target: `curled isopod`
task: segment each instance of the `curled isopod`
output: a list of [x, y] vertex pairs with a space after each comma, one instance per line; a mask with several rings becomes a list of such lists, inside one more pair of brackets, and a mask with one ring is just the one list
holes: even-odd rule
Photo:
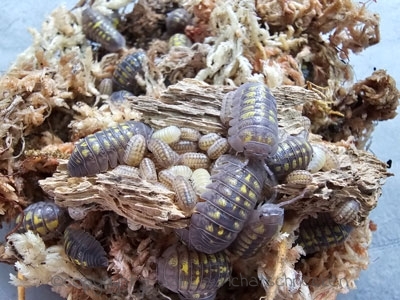
[[192, 212], [192, 211], [195, 206], [197, 202], [197, 196], [189, 180], [182, 176], [178, 175], [173, 180], [173, 189], [175, 192], [176, 196], [177, 204], [180, 209], [186, 213], [188, 213]]
[[154, 131], [152, 138], [161, 140], [170, 145], [178, 141], [179, 141], [181, 134], [181, 130], [176, 126], [170, 126]]
[[167, 168], [177, 163], [179, 159], [179, 155], [174, 151], [171, 148], [168, 144], [161, 140], [152, 138], [148, 140], [147, 145], [148, 149], [154, 154], [155, 159], [159, 165], [165, 168]]
[[189, 153], [185, 153], [180, 156], [179, 163], [180, 163], [189, 167], [192, 169], [204, 168], [208, 168], [210, 164], [210, 160], [206, 154], [201, 153], [187, 152]]
[[334, 221], [339, 224], [357, 224], [358, 218], [358, 214], [360, 211], [360, 203], [353, 199], [351, 199], [339, 205], [339, 208], [331, 212], [331, 215]]
[[129, 141], [123, 157], [124, 163], [130, 166], [134, 166], [134, 167], [138, 166], [144, 157], [146, 150], [146, 140], [144, 136], [139, 134], [132, 136]]

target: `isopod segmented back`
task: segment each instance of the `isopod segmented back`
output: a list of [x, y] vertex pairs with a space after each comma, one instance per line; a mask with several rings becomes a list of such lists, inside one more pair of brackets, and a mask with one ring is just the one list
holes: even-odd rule
[[282, 227], [284, 218], [284, 209], [272, 203], [267, 203], [255, 210], [254, 210], [246, 223], [243, 229], [239, 234], [234, 242], [230, 245], [229, 249], [232, 254], [245, 259], [252, 257], [257, 254], [257, 253]]
[[[229, 123], [230, 127], [228, 131], [228, 141], [232, 148], [238, 152], [243, 152], [246, 157], [266, 158], [271, 155], [275, 154], [278, 148], [278, 126], [276, 100], [267, 86], [261, 83], [251, 82], [242, 85], [235, 91], [227, 94], [223, 101], [228, 103], [223, 103], [224, 111], [220, 118], [225, 120], [230, 119]], [[229, 118], [226, 115], [228, 110]]]
[[143, 123], [135, 121], [129, 121], [103, 130], [90, 135], [78, 141], [68, 162], [68, 169], [70, 176], [76, 177], [91, 176], [106, 171], [110, 168], [115, 168], [118, 163], [122, 164], [126, 147], [131, 137], [137, 134], [141, 134], [147, 138], [152, 133], [152, 129], [147, 125]]
[[170, 290], [179, 294], [184, 299], [192, 299], [209, 300], [214, 299], [218, 289], [224, 285], [229, 280], [232, 269], [229, 258], [225, 253], [221, 252], [213, 254], [206, 254], [188, 249], [185, 245], [179, 244], [174, 244], [165, 250], [157, 262], [157, 272], [158, 282]]
[[64, 245], [65, 251], [70, 260], [76, 264], [85, 267], [108, 267], [108, 261], [106, 253], [104, 249], [94, 236], [83, 230], [69, 227], [64, 231]]
[[344, 242], [352, 231], [353, 227], [354, 226], [342, 224], [338, 224], [330, 217], [329, 213], [320, 213], [317, 218], [310, 217], [302, 221], [299, 228], [299, 235], [296, 241], [296, 244], [301, 245], [306, 253], [307, 254], [311, 254], [331, 247], [336, 246]]
[[23, 212], [23, 215], [21, 214], [17, 216], [16, 223], [19, 224], [22, 220], [21, 226], [18, 232], [22, 232], [30, 230], [38, 234], [43, 237], [51, 233], [55, 233], [62, 234], [71, 221], [71, 219], [66, 209], [60, 207], [54, 203], [50, 202], [41, 201], [32, 204], [25, 208]]
[[140, 94], [144, 89], [138, 82], [136, 76], [144, 74], [143, 66], [146, 56], [145, 51], [139, 50], [124, 57], [121, 62], [117, 65], [113, 74], [113, 86], [115, 91], [122, 90], [126, 90], [136, 95]]
[[200, 197], [206, 202], [201, 202], [197, 204], [191, 218], [191, 223], [189, 227], [189, 244], [197, 250], [207, 253], [214, 253], [222, 250], [228, 247], [234, 240], [243, 227], [250, 214], [261, 196], [263, 184], [266, 176], [264, 166], [257, 161], [250, 160], [247, 164], [237, 157], [230, 155], [222, 155], [216, 162], [211, 181], [206, 190]]
[[82, 27], [83, 31], [87, 38], [93, 41], [100, 43], [107, 51], [111, 52], [115, 52], [125, 47], [125, 39], [117, 30], [113, 25], [111, 21], [106, 17], [92, 8], [89, 7], [82, 11]]
[[313, 153], [313, 149], [310, 143], [304, 138], [300, 136], [288, 136], [286, 139], [278, 143], [278, 147], [277, 151], [274, 155], [270, 156], [265, 160], [268, 166], [274, 174], [278, 181], [280, 181], [286, 177], [290, 173], [295, 170], [305, 170], [309, 164]]

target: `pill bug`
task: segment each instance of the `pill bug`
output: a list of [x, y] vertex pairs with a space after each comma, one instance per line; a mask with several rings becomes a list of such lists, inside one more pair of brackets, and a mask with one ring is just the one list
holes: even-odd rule
[[227, 139], [222, 137], [217, 140], [208, 148], [207, 153], [208, 157], [211, 159], [216, 159], [227, 152], [228, 151], [230, 147]]
[[193, 209], [195, 206], [197, 202], [197, 196], [191, 184], [188, 179], [180, 175], [178, 175], [173, 179], [172, 186], [173, 184], [173, 189], [176, 195], [176, 199], [178, 207], [183, 211], [186, 213], [190, 213]]
[[152, 138], [161, 140], [170, 145], [178, 141], [179, 141], [181, 134], [181, 130], [176, 126], [168, 126], [161, 129], [154, 131]]
[[184, 34], [180, 33], [176, 33], [169, 38], [168, 44], [169, 48], [176, 47], [191, 47], [192, 43], [190, 39]]
[[139, 165], [140, 175], [142, 178], [150, 182], [157, 182], [157, 174], [155, 165], [153, 161], [149, 158], [145, 157], [146, 158], [143, 158]]
[[174, 151], [172, 149], [168, 144], [161, 140], [152, 138], [148, 140], [147, 145], [149, 151], [152, 152], [156, 161], [161, 167], [166, 168], [167, 168], [177, 163], [179, 159], [179, 155]]
[[213, 174], [210, 179], [212, 183], [208, 185], [206, 190], [200, 197], [206, 201], [197, 203], [190, 223], [188, 236], [190, 245], [199, 251], [207, 253], [214, 253], [227, 248], [235, 239], [238, 234], [242, 229], [251, 212], [260, 198], [265, 177], [265, 171], [263, 165], [257, 161], [249, 160], [247, 164], [237, 157], [230, 155], [222, 155], [216, 162]]
[[132, 136], [129, 141], [125, 150], [123, 159], [124, 163], [130, 166], [134, 166], [134, 167], [138, 166], [144, 157], [145, 154], [147, 149], [146, 146], [146, 140], [144, 136], [140, 134], [135, 134], [137, 135]]
[[60, 207], [54, 203], [50, 202], [41, 201], [32, 204], [28, 206], [24, 209], [23, 214], [19, 214], [16, 219], [16, 223], [21, 225], [18, 231], [23, 232], [30, 230], [42, 236], [62, 234], [64, 230], [69, 224], [72, 221], [66, 209]]
[[221, 136], [215, 133], [209, 133], [202, 136], [201, 137], [198, 142], [199, 148], [204, 151], [207, 151], [217, 140], [221, 138]]
[[211, 183], [210, 174], [207, 170], [203, 168], [199, 168], [199, 169], [194, 170], [190, 179], [195, 191], [199, 196], [204, 192], [206, 191], [206, 187]]
[[171, 147], [176, 153], [181, 154], [191, 152], [197, 152], [198, 148], [198, 144], [196, 142], [187, 140], [181, 140], [177, 142], [170, 145]]
[[127, 101], [127, 98], [130, 97], [135, 96], [130, 92], [125, 90], [121, 90], [112, 93], [109, 98], [109, 100], [112, 104], [119, 105]]
[[124, 48], [126, 43], [125, 39], [117, 30], [113, 25], [111, 21], [107, 17], [89, 7], [82, 11], [82, 28], [85, 35], [88, 39], [100, 43], [108, 52], [115, 52], [120, 50]]
[[135, 121], [128, 121], [92, 134], [82, 139], [77, 142], [68, 162], [68, 169], [70, 176], [76, 177], [91, 176], [106, 171], [110, 168], [115, 168], [118, 163], [122, 164], [125, 150], [128, 143], [131, 137], [136, 134], [140, 134], [147, 137], [152, 133], [152, 129], [147, 125], [143, 123]]
[[298, 230], [299, 234], [295, 244], [302, 246], [306, 254], [312, 254], [316, 252], [321, 251], [328, 248], [339, 245], [345, 241], [349, 235], [353, 228], [353, 226], [342, 224], [338, 224], [330, 217], [329, 213], [320, 213], [317, 218], [310, 217], [302, 221]]
[[181, 140], [196, 142], [200, 139], [201, 135], [199, 131], [195, 129], [191, 128], [184, 127], [180, 128], [181, 132]]
[[358, 214], [360, 210], [360, 204], [354, 199], [350, 199], [342, 203], [338, 208], [338, 209], [332, 211], [331, 214], [332, 218], [336, 223], [341, 224], [357, 224], [358, 216]]
[[178, 9], [173, 10], [166, 15], [166, 25], [167, 33], [170, 34], [180, 33], [184, 32], [186, 26], [190, 24], [191, 20], [191, 16], [185, 9], [181, 8], [176, 8]]
[[65, 252], [72, 262], [79, 266], [86, 267], [108, 267], [108, 261], [107, 256], [105, 251], [99, 242], [90, 234], [84, 230], [68, 227], [64, 233], [64, 246]]
[[229, 112], [230, 117], [228, 133], [228, 141], [232, 148], [239, 153], [243, 152], [246, 157], [250, 157], [265, 158], [275, 154], [278, 148], [278, 126], [276, 100], [266, 85], [254, 82], [241, 85], [236, 91], [227, 94], [223, 101], [229, 101], [232, 103], [223, 105]]
[[228, 256], [224, 253], [220, 252], [213, 254], [206, 254], [192, 250], [181, 244], [174, 244], [165, 250], [157, 261], [157, 279], [160, 284], [170, 290], [180, 295], [181, 299], [214, 299], [218, 289], [224, 285], [229, 280], [232, 270], [231, 263]]
[[113, 91], [112, 92], [112, 88], [113, 84], [111, 79], [109, 78], [103, 78], [99, 84], [98, 89], [101, 95], [111, 95]]
[[143, 76], [144, 72], [143, 68], [146, 55], [144, 51], [140, 50], [133, 53], [126, 55], [118, 65], [117, 65], [113, 74], [113, 87], [115, 91], [122, 90], [126, 90], [133, 93], [133, 94], [138, 95], [145, 90], [139, 84], [136, 77], [139, 76]]
[[202, 153], [201, 153], [190, 152], [180, 155], [179, 163], [187, 166], [191, 168], [192, 169], [204, 168], [208, 168], [210, 164], [210, 160], [206, 154]]
[[241, 258], [246, 259], [255, 256], [260, 249], [265, 246], [272, 237], [279, 232], [283, 224], [284, 216], [284, 209], [272, 203], [267, 203], [257, 208], [259, 209], [253, 211], [246, 223], [243, 229], [232, 244], [230, 245], [229, 250], [232, 254]]
[[311, 183], [313, 178], [310, 172], [305, 170], [296, 170], [289, 173], [289, 174], [286, 178], [286, 182], [291, 185], [300, 186], [305, 186]]
[[289, 173], [295, 170], [303, 170], [307, 168], [311, 159], [312, 155], [312, 147], [310, 143], [304, 138], [300, 136], [288, 136], [286, 139], [278, 143], [278, 148], [275, 154], [271, 156], [269, 156], [266, 160], [267, 165], [274, 174], [277, 180], [280, 181], [284, 179]]

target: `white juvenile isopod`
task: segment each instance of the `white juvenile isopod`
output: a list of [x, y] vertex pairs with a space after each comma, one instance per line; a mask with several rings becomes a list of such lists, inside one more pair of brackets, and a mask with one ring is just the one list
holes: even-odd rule
[[132, 136], [127, 145], [127, 147], [125, 151], [123, 159], [124, 163], [130, 166], [138, 166], [142, 160], [145, 154], [146, 150], [146, 140], [144, 136], [139, 134], [135, 134], [137, 135]]
[[230, 146], [227, 139], [222, 137], [217, 140], [208, 148], [207, 153], [208, 157], [215, 160], [216, 159], [227, 152], [229, 150]]
[[177, 166], [173, 166], [167, 169], [169, 171], [175, 176], [182, 176], [187, 179], [189, 179], [192, 175], [193, 171], [187, 166], [183, 165], [175, 165]]
[[196, 142], [200, 139], [201, 135], [199, 131], [195, 129], [189, 128], [183, 127], [185, 128], [180, 128], [181, 132], [181, 134], [180, 139], [182, 140]]
[[315, 173], [321, 170], [325, 163], [326, 159], [325, 151], [322, 148], [315, 144], [312, 144], [313, 152], [311, 160], [309, 164], [308, 165], [307, 170], [311, 172], [311, 173]]
[[211, 147], [217, 140], [221, 138], [218, 134], [214, 133], [210, 133], [205, 135], [204, 135], [199, 139], [198, 144], [199, 148], [204, 151], [207, 151], [209, 147]]
[[170, 145], [178, 141], [179, 141], [181, 134], [181, 130], [176, 126], [169, 126], [155, 131], [152, 136], [153, 139], [157, 139], [161, 140]]
[[182, 176], [179, 175], [174, 177], [173, 184], [173, 188], [176, 194], [176, 198], [178, 207], [183, 211], [186, 213], [190, 213], [193, 209], [195, 206], [197, 202], [197, 196], [191, 184], [188, 179], [187, 179]]
[[190, 179], [194, 189], [198, 196], [200, 196], [204, 191], [205, 193], [207, 185], [211, 184], [212, 182], [210, 178], [211, 176], [207, 169], [201, 168], [198, 169], [194, 170]]
[[157, 180], [157, 174], [155, 165], [153, 161], [149, 158], [145, 157], [140, 163], [139, 168], [140, 174], [142, 178], [150, 182], [156, 182]]

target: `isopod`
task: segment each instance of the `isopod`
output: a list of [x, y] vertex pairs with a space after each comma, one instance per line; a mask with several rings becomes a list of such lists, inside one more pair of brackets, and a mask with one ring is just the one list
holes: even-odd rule
[[82, 11], [82, 27], [83, 31], [87, 38], [93, 41], [100, 43], [107, 51], [111, 52], [115, 52], [120, 50], [124, 48], [126, 43], [124, 38], [114, 27], [111, 21], [106, 17], [92, 8], [89, 7]]
[[191, 128], [184, 127], [180, 128], [181, 132], [181, 140], [196, 142], [200, 139], [201, 135], [199, 131], [195, 129]]
[[146, 152], [146, 138], [142, 135], [141, 134], [137, 134], [137, 135], [132, 136], [127, 145], [127, 147], [125, 151], [123, 159], [124, 163], [130, 166], [134, 166], [134, 167], [138, 166], [144, 157], [144, 156]]
[[339, 208], [331, 212], [331, 215], [334, 221], [339, 224], [356, 224], [358, 219], [358, 214], [360, 210], [360, 203], [353, 199], [349, 199], [340, 205]]
[[234, 242], [230, 245], [229, 249], [232, 254], [245, 259], [255, 256], [260, 249], [267, 244], [272, 237], [279, 232], [283, 224], [284, 216], [284, 209], [272, 203], [267, 203], [257, 208], [259, 209], [253, 211], [246, 223], [243, 229], [239, 234]]
[[152, 133], [152, 129], [147, 125], [143, 123], [135, 121], [129, 121], [113, 127], [108, 128], [90, 135], [82, 139], [77, 142], [68, 162], [68, 169], [70, 176], [76, 177], [91, 176], [106, 171], [110, 168], [115, 168], [118, 163], [122, 164], [126, 147], [131, 137], [136, 134], [141, 134], [147, 138]]
[[180, 209], [186, 213], [190, 213], [193, 209], [195, 206], [197, 202], [197, 196], [191, 184], [188, 179], [182, 176], [178, 175], [173, 179], [173, 189], [175, 192], [176, 196], [177, 204]]
[[157, 174], [155, 165], [153, 161], [149, 158], [146, 157], [141, 160], [139, 167], [141, 177], [146, 180], [150, 182], [157, 182]]
[[228, 151], [230, 147], [227, 139], [222, 137], [217, 140], [208, 148], [207, 153], [208, 157], [211, 159], [216, 159], [227, 152]]
[[235, 239], [241, 230], [256, 204], [260, 200], [263, 186], [266, 176], [264, 166], [257, 161], [249, 160], [247, 164], [235, 156], [229, 155], [222, 155], [216, 162], [216, 169], [211, 178], [212, 183], [208, 185], [206, 190], [200, 197], [206, 201], [197, 203], [191, 218], [188, 235], [190, 245], [199, 251], [207, 253], [214, 253], [227, 248]]
[[18, 232], [24, 232], [30, 230], [38, 234], [43, 237], [50, 234], [62, 234], [64, 230], [69, 224], [72, 221], [68, 214], [67, 210], [58, 206], [52, 202], [39, 201], [28, 206], [24, 209], [23, 214], [18, 215], [16, 219], [16, 223], [19, 224], [22, 220], [21, 227]]
[[228, 103], [223, 104], [225, 112], [229, 111], [229, 116], [223, 116], [224, 120], [230, 119], [229, 123], [230, 127], [228, 130], [228, 141], [232, 148], [239, 153], [244, 153], [245, 157], [266, 158], [275, 154], [278, 149], [278, 126], [276, 100], [267, 86], [261, 83], [250, 82], [242, 85], [235, 91], [227, 94], [223, 101]]
[[208, 168], [210, 164], [210, 160], [206, 154], [200, 153], [189, 152], [181, 155], [180, 156], [179, 163], [187, 166], [191, 168], [192, 169], [204, 168]]
[[159, 165], [165, 168], [167, 168], [177, 163], [179, 159], [179, 155], [174, 151], [171, 148], [168, 144], [161, 140], [152, 138], [148, 140], [147, 145], [149, 151], [153, 153], [155, 159]]
[[141, 50], [126, 55], [118, 65], [117, 65], [113, 74], [113, 87], [115, 91], [122, 90], [126, 90], [133, 93], [133, 94], [137, 95], [144, 91], [144, 89], [139, 83], [136, 77], [144, 74], [143, 66], [146, 58], [145, 52]]
[[204, 135], [199, 139], [198, 144], [200, 149], [204, 151], [207, 151], [215, 142], [221, 138], [221, 136], [215, 133], [209, 133]]
[[170, 126], [154, 131], [152, 138], [161, 140], [170, 145], [178, 141], [179, 141], [181, 134], [181, 130], [176, 126]]
[[186, 26], [190, 24], [191, 20], [191, 16], [190, 15], [185, 9], [181, 8], [178, 8], [168, 13], [167, 12], [166, 21], [166, 27], [167, 31], [169, 34], [180, 33], [184, 32]]
[[98, 241], [90, 234], [84, 230], [68, 227], [64, 233], [64, 244], [65, 252], [72, 262], [78, 265], [85, 267], [108, 267], [108, 261], [106, 253], [104, 249]]
[[205, 254], [194, 250], [190, 250], [185, 246], [181, 244], [174, 244], [165, 250], [157, 261], [157, 278], [159, 283], [170, 290], [180, 295], [181, 299], [214, 299], [218, 289], [224, 285], [229, 280], [232, 270], [231, 263], [228, 256], [224, 252], [220, 252], [213, 254]]
[[302, 221], [299, 228], [299, 235], [296, 241], [298, 245], [302, 246], [306, 254], [312, 254], [323, 250], [331, 247], [339, 245], [345, 241], [351, 232], [353, 228], [353, 226], [342, 224], [338, 224], [330, 217], [329, 213], [320, 213], [317, 218], [310, 217]]

